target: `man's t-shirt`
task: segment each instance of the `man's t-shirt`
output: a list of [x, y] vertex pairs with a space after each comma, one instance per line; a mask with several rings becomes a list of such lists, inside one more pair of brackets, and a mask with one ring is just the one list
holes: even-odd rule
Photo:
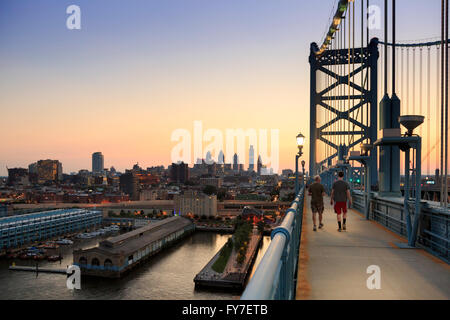
[[319, 204], [323, 204], [323, 192], [325, 192], [323, 185], [317, 182], [315, 182], [309, 186], [309, 192], [312, 194], [311, 203]]
[[347, 190], [351, 189], [350, 188], [347, 182], [346, 182], [342, 180], [337, 180], [339, 181], [334, 182], [332, 188], [334, 191], [334, 201], [337, 202], [346, 202], [347, 200]]

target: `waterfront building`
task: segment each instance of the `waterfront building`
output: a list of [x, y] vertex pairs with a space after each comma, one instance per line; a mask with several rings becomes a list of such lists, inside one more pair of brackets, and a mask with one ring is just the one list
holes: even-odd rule
[[101, 225], [102, 221], [102, 212], [97, 210], [75, 209], [60, 209], [54, 210], [13, 216], [0, 218], [0, 248], [9, 248], [21, 246], [31, 242], [40, 241], [78, 231], [85, 230], [89, 228]]
[[74, 260], [74, 264], [79, 266], [83, 275], [88, 275], [101, 277], [118, 278], [131, 269], [163, 249], [196, 230], [194, 224], [188, 219], [177, 216], [164, 219], [156, 223], [152, 223], [127, 233], [101, 241], [97, 247], [86, 249], [74, 250], [73, 254]]
[[104, 157], [101, 152], [96, 152], [92, 154], [92, 172], [95, 173], [102, 173], [104, 170]]
[[213, 216], [217, 216], [217, 196], [213, 195], [209, 196], [205, 194], [191, 190], [187, 190], [181, 195], [174, 195], [174, 205], [176, 214], [186, 215], [193, 214], [191, 215], [206, 216], [208, 217]]

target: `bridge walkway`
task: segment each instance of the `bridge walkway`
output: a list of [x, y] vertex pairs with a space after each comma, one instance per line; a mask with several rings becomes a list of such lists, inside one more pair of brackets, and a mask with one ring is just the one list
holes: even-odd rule
[[[325, 197], [324, 228], [314, 233], [310, 205], [310, 197], [306, 196], [300, 255], [298, 268], [297, 299], [428, 299], [450, 299], [450, 266], [422, 249], [402, 249], [397, 246], [398, 243], [407, 243], [406, 239], [390, 231], [376, 222], [368, 221], [356, 210], [350, 209], [347, 215], [347, 231], [338, 232], [335, 214], [328, 197]], [[366, 283], [371, 274], [367, 274], [367, 268], [372, 265], [379, 266], [381, 275], [381, 289], [368, 289]]]

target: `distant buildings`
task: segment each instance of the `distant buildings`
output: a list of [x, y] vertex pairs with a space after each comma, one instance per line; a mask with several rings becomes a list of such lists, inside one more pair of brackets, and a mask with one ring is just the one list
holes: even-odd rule
[[45, 160], [40, 160], [37, 162], [29, 165], [29, 171], [30, 177], [33, 182], [41, 184], [48, 183], [55, 183], [61, 181], [63, 173], [62, 170], [62, 164], [57, 160], [52, 160], [49, 159]]
[[225, 160], [223, 151], [222, 150], [219, 152], [218, 159], [218, 164], [222, 165], [225, 164]]
[[104, 169], [104, 157], [101, 152], [96, 152], [92, 154], [92, 172], [95, 173], [103, 173]]
[[200, 184], [205, 186], [209, 185], [214, 186], [218, 189], [221, 188], [223, 181], [223, 179], [219, 177], [203, 177], [205, 178], [200, 178]]
[[133, 170], [127, 170], [125, 173], [120, 176], [120, 190], [130, 196], [131, 200], [139, 200], [139, 178], [137, 173]]
[[254, 170], [254, 150], [253, 145], [250, 145], [249, 152], [249, 166], [248, 171], [253, 172]]
[[170, 168], [170, 179], [172, 182], [179, 183], [184, 183], [189, 180], [189, 168], [187, 163], [182, 162], [177, 164], [173, 163], [172, 164]]
[[174, 198], [175, 213], [183, 215], [190, 215], [189, 214], [201, 216], [213, 217], [217, 215], [217, 199], [216, 195], [209, 196], [202, 193], [197, 192], [191, 190], [185, 191], [185, 193], [181, 195], [175, 195]]
[[25, 186], [30, 184], [29, 177], [28, 169], [22, 168], [8, 168], [8, 176], [7, 185], [12, 186], [17, 186], [22, 185], [20, 186]]
[[261, 170], [263, 165], [262, 164], [262, 160], [260, 155], [258, 156], [257, 167], [257, 174], [260, 175], [261, 175]]
[[238, 155], [235, 153], [233, 157], [233, 169], [235, 172], [239, 171], [239, 164]]

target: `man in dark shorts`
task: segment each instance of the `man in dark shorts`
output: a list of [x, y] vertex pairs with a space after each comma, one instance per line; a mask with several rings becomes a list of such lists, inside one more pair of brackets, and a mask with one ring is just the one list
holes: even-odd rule
[[[340, 233], [342, 229], [346, 230], [347, 206], [347, 199], [351, 207], [352, 201], [350, 192], [350, 188], [347, 182], [343, 180], [344, 174], [343, 172], [338, 172], [338, 180], [333, 183], [331, 195], [331, 206], [334, 202], [334, 210], [337, 215], [337, 220], [339, 229], [338, 230]], [[343, 224], [341, 230], [341, 214], [343, 214]]]
[[308, 194], [312, 197], [311, 200], [311, 206], [314, 228], [313, 226], [313, 231], [317, 231], [316, 224], [316, 213], [318, 213], [319, 217], [319, 228], [323, 228], [322, 218], [324, 207], [323, 197], [325, 193], [325, 190], [323, 186], [320, 182], [321, 180], [320, 176], [315, 176], [314, 181], [315, 179], [315, 182], [309, 186], [309, 190]]

